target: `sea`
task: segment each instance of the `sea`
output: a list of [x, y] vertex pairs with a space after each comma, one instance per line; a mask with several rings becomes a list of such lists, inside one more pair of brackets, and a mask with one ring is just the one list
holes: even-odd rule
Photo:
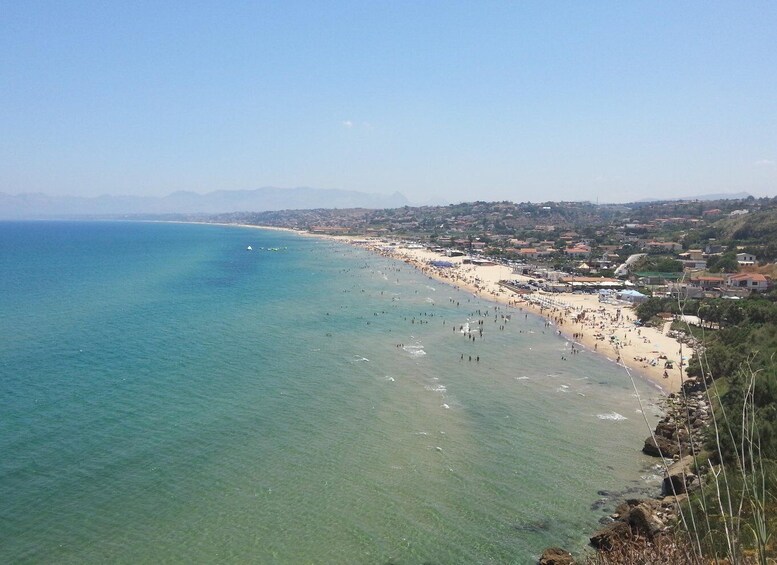
[[583, 552], [589, 536], [623, 497], [659, 488], [659, 470], [639, 450], [658, 414], [658, 391], [592, 351], [572, 352], [572, 344], [537, 316], [489, 302], [431, 279], [406, 264], [351, 245], [284, 232], [227, 226], [165, 223], [41, 221], [0, 223], [0, 563], [103, 563], [422, 564], [533, 563], [547, 545]]

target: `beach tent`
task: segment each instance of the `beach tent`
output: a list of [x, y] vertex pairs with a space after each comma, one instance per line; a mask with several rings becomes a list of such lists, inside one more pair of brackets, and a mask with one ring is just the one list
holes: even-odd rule
[[609, 289], [600, 289], [598, 292], [598, 300], [601, 302], [605, 302], [609, 301], [612, 296], [614, 292], [613, 290]]
[[641, 303], [647, 300], [649, 297], [643, 294], [638, 291], [629, 289], [618, 292], [618, 298], [625, 301], [635, 304]]

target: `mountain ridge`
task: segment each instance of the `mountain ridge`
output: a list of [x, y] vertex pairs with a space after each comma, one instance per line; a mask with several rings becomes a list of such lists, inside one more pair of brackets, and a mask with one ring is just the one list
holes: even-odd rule
[[696, 200], [701, 201], [730, 200], [743, 200], [753, 196], [746, 192], [740, 192], [738, 193], [725, 193], [707, 194], [692, 196], [669, 198], [646, 198], [635, 201], [640, 203], [649, 202], [655, 202], [688, 201], [692, 201]]
[[73, 196], [54, 196], [43, 193], [23, 193], [14, 195], [0, 192], [0, 219], [61, 218], [91, 216], [106, 216], [148, 214], [213, 214], [248, 211], [256, 212], [292, 209], [337, 208], [395, 208], [409, 205], [407, 198], [398, 192], [388, 195], [336, 189], [322, 189], [306, 187], [283, 188], [263, 187], [257, 189], [235, 190], [218, 190], [202, 194], [191, 191], [177, 191], [161, 197], [124, 195], [103, 195], [91, 197]]

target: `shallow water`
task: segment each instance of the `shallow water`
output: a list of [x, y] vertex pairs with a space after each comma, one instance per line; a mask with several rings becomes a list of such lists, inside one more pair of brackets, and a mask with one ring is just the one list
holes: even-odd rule
[[[568, 343], [536, 317], [485, 302], [430, 279], [403, 264], [336, 243], [277, 232], [215, 226], [163, 224], [30, 222], [0, 224], [0, 495], [0, 559], [4, 562], [93, 562], [422, 563], [527, 563], [549, 544], [581, 549], [605, 510], [590, 508], [603, 495], [657, 484], [639, 450], [647, 431], [629, 379], [617, 366], [587, 352], [571, 356]], [[657, 395], [645, 383], [636, 384], [649, 405]], [[468, 323], [475, 341], [459, 330]]]

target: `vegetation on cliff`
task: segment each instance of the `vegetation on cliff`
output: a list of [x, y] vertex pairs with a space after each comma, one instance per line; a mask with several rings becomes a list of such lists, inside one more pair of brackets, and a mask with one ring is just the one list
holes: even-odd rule
[[670, 299], [653, 298], [638, 307], [638, 316], [646, 323], [660, 312], [697, 315], [708, 329], [692, 332], [701, 339], [687, 371], [692, 380], [685, 390], [703, 390], [714, 406], [712, 424], [708, 427], [703, 449], [693, 453], [696, 472], [705, 476], [681, 510], [682, 526], [681, 533], [698, 557], [726, 558], [731, 562], [764, 562], [776, 554], [771, 533], [777, 528], [777, 364], [777, 297], [772, 294], [739, 300], [703, 300], [680, 302]]

